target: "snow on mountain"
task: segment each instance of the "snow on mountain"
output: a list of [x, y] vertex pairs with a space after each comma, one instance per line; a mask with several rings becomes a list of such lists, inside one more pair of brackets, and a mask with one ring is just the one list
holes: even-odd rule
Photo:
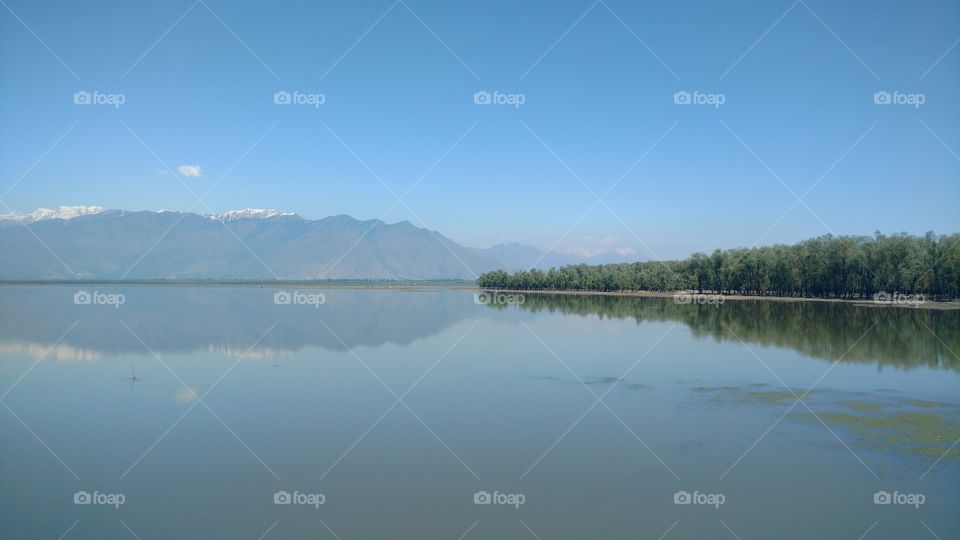
[[274, 209], [255, 209], [249, 208], [247, 209], [229, 211], [218, 215], [209, 215], [208, 218], [217, 221], [227, 222], [239, 219], [262, 219], [286, 216], [293, 216], [297, 214], [290, 212], [286, 212], [282, 213]]
[[98, 206], [59, 206], [57, 210], [41, 208], [29, 213], [20, 213], [14, 212], [10, 213], [0, 214], [0, 220], [10, 220], [25, 223], [55, 219], [60, 219], [67, 220], [86, 215], [97, 214], [105, 211], [105, 208]]
[[[0, 214], [0, 220], [16, 221], [27, 224], [40, 221], [55, 219], [67, 220], [82, 216], [101, 213], [105, 211], [105, 207], [95, 206], [60, 206], [55, 210], [44, 208], [39, 208], [32, 212], [14, 212]], [[233, 210], [215, 215], [206, 215], [207, 218], [215, 221], [226, 222], [242, 219], [264, 219], [278, 217], [296, 216], [294, 212], [283, 212], [273, 209], [264, 209], [248, 208], [239, 210]], [[161, 210], [156, 213], [178, 212], [173, 210]]]
[[179, 211], [138, 211], [108, 210], [98, 207], [61, 207], [57, 210], [40, 209], [32, 213], [0, 215], [0, 279], [300, 279], [473, 279], [480, 273], [496, 269], [513, 271], [583, 263], [620, 262], [637, 258], [613, 252], [586, 258], [514, 243], [482, 249], [463, 246], [435, 232], [404, 221], [391, 224], [378, 220], [359, 220], [343, 214], [314, 220], [272, 209], [242, 209], [211, 216]]

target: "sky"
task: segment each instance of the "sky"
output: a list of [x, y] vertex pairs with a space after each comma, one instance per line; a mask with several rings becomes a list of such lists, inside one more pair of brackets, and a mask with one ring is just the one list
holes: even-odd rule
[[94, 205], [127, 210], [175, 210], [214, 213], [243, 208], [274, 208], [313, 219], [340, 214], [427, 226], [466, 246], [483, 247], [508, 240], [568, 252], [630, 250], [643, 258], [673, 258], [717, 248], [788, 243], [823, 234], [958, 232], [960, 227], [960, 7], [957, 2], [781, 0], [632, 2], [623, 0], [249, 2], [218, 0], [54, 2], [2, 0], [0, 8], [0, 213], [63, 205]]

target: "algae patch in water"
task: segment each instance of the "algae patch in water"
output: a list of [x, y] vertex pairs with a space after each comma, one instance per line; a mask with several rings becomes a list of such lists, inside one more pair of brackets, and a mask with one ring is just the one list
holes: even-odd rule
[[700, 394], [706, 394], [722, 392], [728, 392], [732, 393], [742, 391], [739, 387], [730, 386], [714, 387], [707, 387], [702, 386], [698, 387], [695, 387], [691, 389], [694, 392]]
[[790, 407], [799, 396], [812, 408], [816, 415], [799, 407], [787, 417], [791, 420], [819, 424], [821, 420], [833, 430], [851, 435], [841, 438], [855, 445], [878, 451], [929, 457], [960, 464], [960, 448], [951, 448], [955, 441], [960, 440], [960, 404], [908, 398], [882, 397], [861, 393], [813, 390], [804, 396], [803, 391], [776, 390], [759, 390], [756, 384], [743, 386], [696, 387], [691, 390], [715, 403], [763, 408], [773, 406]]
[[859, 399], [855, 400], [851, 400], [841, 401], [839, 404], [862, 413], [878, 413], [883, 411], [884, 406], [882, 402], [863, 399]]
[[752, 384], [745, 388], [731, 386], [709, 387], [696, 387], [691, 390], [702, 395], [708, 395], [711, 401], [747, 405], [753, 404], [760, 405], [774, 405], [778, 404], [791, 405], [799, 398], [807, 399], [814, 394], [820, 392], [816, 390], [810, 391], [805, 398], [803, 390], [792, 392], [788, 390], [759, 390], [746, 388], [758, 388], [766, 386], [762, 384]]
[[609, 377], [605, 377], [593, 378], [592, 380], [584, 381], [584, 384], [612, 384], [618, 382], [620, 379], [617, 377], [611, 377], [607, 376]]
[[563, 378], [552, 376], [527, 375], [525, 378], [533, 380], [548, 381], [575, 384], [594, 385], [598, 384], [602, 385], [613, 384], [621, 380], [617, 377], [608, 376], [604, 377], [588, 377], [581, 380], [573, 378]]
[[[835, 411], [820, 412], [816, 415], [825, 423], [833, 428], [839, 427], [857, 436], [859, 444], [874, 450], [926, 456], [954, 462], [960, 461], [960, 452], [952, 451], [944, 455], [955, 441], [960, 439], [960, 419], [957, 415], [942, 411], [919, 412], [913, 411], [903, 411], [891, 412], [882, 408], [880, 414], [857, 414]], [[818, 421], [809, 413], [797, 413], [796, 419], [804, 421]]]
[[900, 401], [906, 405], [925, 409], [942, 408], [955, 408], [960, 407], [960, 404], [953, 403], [932, 401], [916, 399], [905, 399]]

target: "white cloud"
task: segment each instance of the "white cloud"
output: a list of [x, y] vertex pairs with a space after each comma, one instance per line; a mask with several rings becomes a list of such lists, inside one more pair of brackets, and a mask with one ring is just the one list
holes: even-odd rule
[[176, 395], [176, 401], [179, 403], [191, 403], [199, 398], [196, 390], [186, 387], [179, 390]]
[[592, 236], [590, 235], [582, 236], [580, 240], [571, 245], [563, 252], [567, 254], [580, 256], [590, 259], [603, 255], [617, 255], [622, 258], [629, 258], [637, 255], [636, 249], [624, 244], [623, 238], [617, 235], [611, 234], [602, 236]]
[[620, 237], [616, 235], [609, 235], [600, 240], [600, 243], [606, 245], [618, 243], [621, 241]]
[[575, 255], [583, 257], [590, 258], [607, 252], [605, 249], [593, 249], [582, 247], [575, 247], [569, 249], [564, 253], [571, 255]]
[[202, 168], [198, 165], [181, 165], [177, 167], [177, 172], [183, 176], [188, 177], [202, 177], [203, 173]]

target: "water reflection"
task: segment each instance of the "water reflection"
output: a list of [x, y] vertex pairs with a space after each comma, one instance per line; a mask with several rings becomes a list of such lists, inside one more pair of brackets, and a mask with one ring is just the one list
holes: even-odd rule
[[131, 363], [131, 377], [125, 379], [130, 381], [130, 392], [132, 393], [135, 383], [142, 380], [142, 378], [138, 377], [134, 367]]
[[[435, 334], [469, 316], [485, 315], [482, 307], [474, 304], [468, 291], [450, 292], [444, 289], [400, 290], [325, 290], [326, 303], [319, 306], [274, 304], [276, 288], [190, 287], [102, 287], [103, 291], [124, 294], [125, 302], [119, 307], [103, 305], [75, 305], [73, 297], [77, 287], [13, 287], [0, 289], [0, 354], [23, 354], [35, 357], [43, 356], [63, 362], [94, 361], [105, 355], [145, 354], [144, 344], [157, 353], [207, 352], [226, 356], [265, 359], [288, 356], [305, 347], [316, 346], [331, 350], [344, 350], [345, 346], [377, 346], [389, 343], [401, 345]], [[275, 323], [275, 327], [258, 342], [258, 338]], [[76, 322], [76, 328], [62, 336]]]
[[[334, 351], [357, 346], [404, 345], [436, 334], [466, 318], [490, 317], [506, 324], [547, 313], [653, 322], [683, 323], [695, 337], [792, 349], [811, 357], [833, 361], [869, 363], [903, 369], [927, 367], [960, 371], [960, 360], [950, 351], [960, 351], [960, 311], [890, 308], [824, 302], [728, 301], [720, 305], [676, 304], [671, 298], [525, 294], [525, 302], [519, 306], [475, 305], [471, 291], [439, 289], [326, 289], [326, 302], [320, 306], [273, 304], [275, 288], [195, 287], [136, 287], [112, 288], [107, 292], [125, 294], [125, 303], [120, 307], [73, 304], [76, 287], [13, 287], [0, 289], [0, 353], [50, 358], [62, 362], [92, 362], [105, 355], [145, 354], [144, 344], [157, 353], [207, 352], [225, 356], [272, 360], [312, 346]], [[276, 322], [276, 326], [258, 342], [259, 337]], [[75, 322], [76, 328], [62, 335]]]
[[[713, 337], [717, 342], [742, 340], [746, 343], [793, 349], [809, 356], [834, 361], [872, 363], [904, 369], [927, 367], [960, 371], [960, 361], [953, 353], [960, 350], [960, 311], [878, 307], [826, 302], [792, 302], [756, 300], [728, 301], [718, 306], [675, 303], [671, 298], [563, 295], [537, 294], [526, 294], [520, 308], [534, 313], [545, 312], [584, 316], [595, 315], [601, 318], [634, 319], [638, 324], [649, 321], [672, 322], [685, 324], [696, 338]], [[507, 306], [490, 306], [497, 310]]]
[[[128, 287], [100, 291], [126, 295], [121, 306], [73, 304], [74, 287], [0, 287], [0, 377], [5, 394], [0, 412], [0, 537], [59, 537], [76, 521], [69, 538], [110, 538], [127, 533], [120, 520], [145, 538], [256, 538], [305, 538], [325, 534], [319, 518], [344, 538], [455, 538], [476, 521], [475, 538], [529, 537], [521, 518], [543, 538], [661, 537], [675, 520], [683, 526], [668, 536], [710, 539], [726, 532], [716, 519], [673, 501], [677, 489], [715, 489], [730, 498], [723, 517], [745, 538], [778, 538], [786, 528], [805, 538], [859, 537], [872, 522], [882, 521], [869, 537], [912, 538], [923, 532], [916, 521], [890, 519], [889, 507], [872, 504], [876, 489], [922, 490], [932, 502], [917, 514], [943, 537], [957, 538], [954, 509], [959, 507], [957, 451], [947, 452], [960, 435], [957, 370], [946, 347], [959, 351], [957, 313], [880, 309], [820, 304], [729, 301], [719, 307], [675, 304], [669, 299], [527, 295], [524, 305], [499, 308], [475, 304], [472, 290], [323, 290], [327, 301], [319, 307], [273, 304], [274, 288]], [[479, 489], [524, 494], [531, 502], [520, 510], [473, 504]], [[124, 493], [130, 504], [108, 510], [72, 502], [77, 490]], [[326, 494], [330, 503], [320, 508], [273, 504], [277, 491]], [[791, 412], [796, 397], [743, 349], [738, 335], [795, 391], [815, 387]], [[868, 330], [866, 337], [835, 369], [798, 357], [838, 358]], [[634, 367], [638, 355], [676, 323], [682, 323]], [[51, 346], [59, 361], [32, 362]], [[262, 336], [251, 354], [262, 362], [237, 361]], [[389, 389], [406, 392], [416, 386], [401, 406]], [[919, 368], [910, 371], [874, 369], [876, 364]]]

